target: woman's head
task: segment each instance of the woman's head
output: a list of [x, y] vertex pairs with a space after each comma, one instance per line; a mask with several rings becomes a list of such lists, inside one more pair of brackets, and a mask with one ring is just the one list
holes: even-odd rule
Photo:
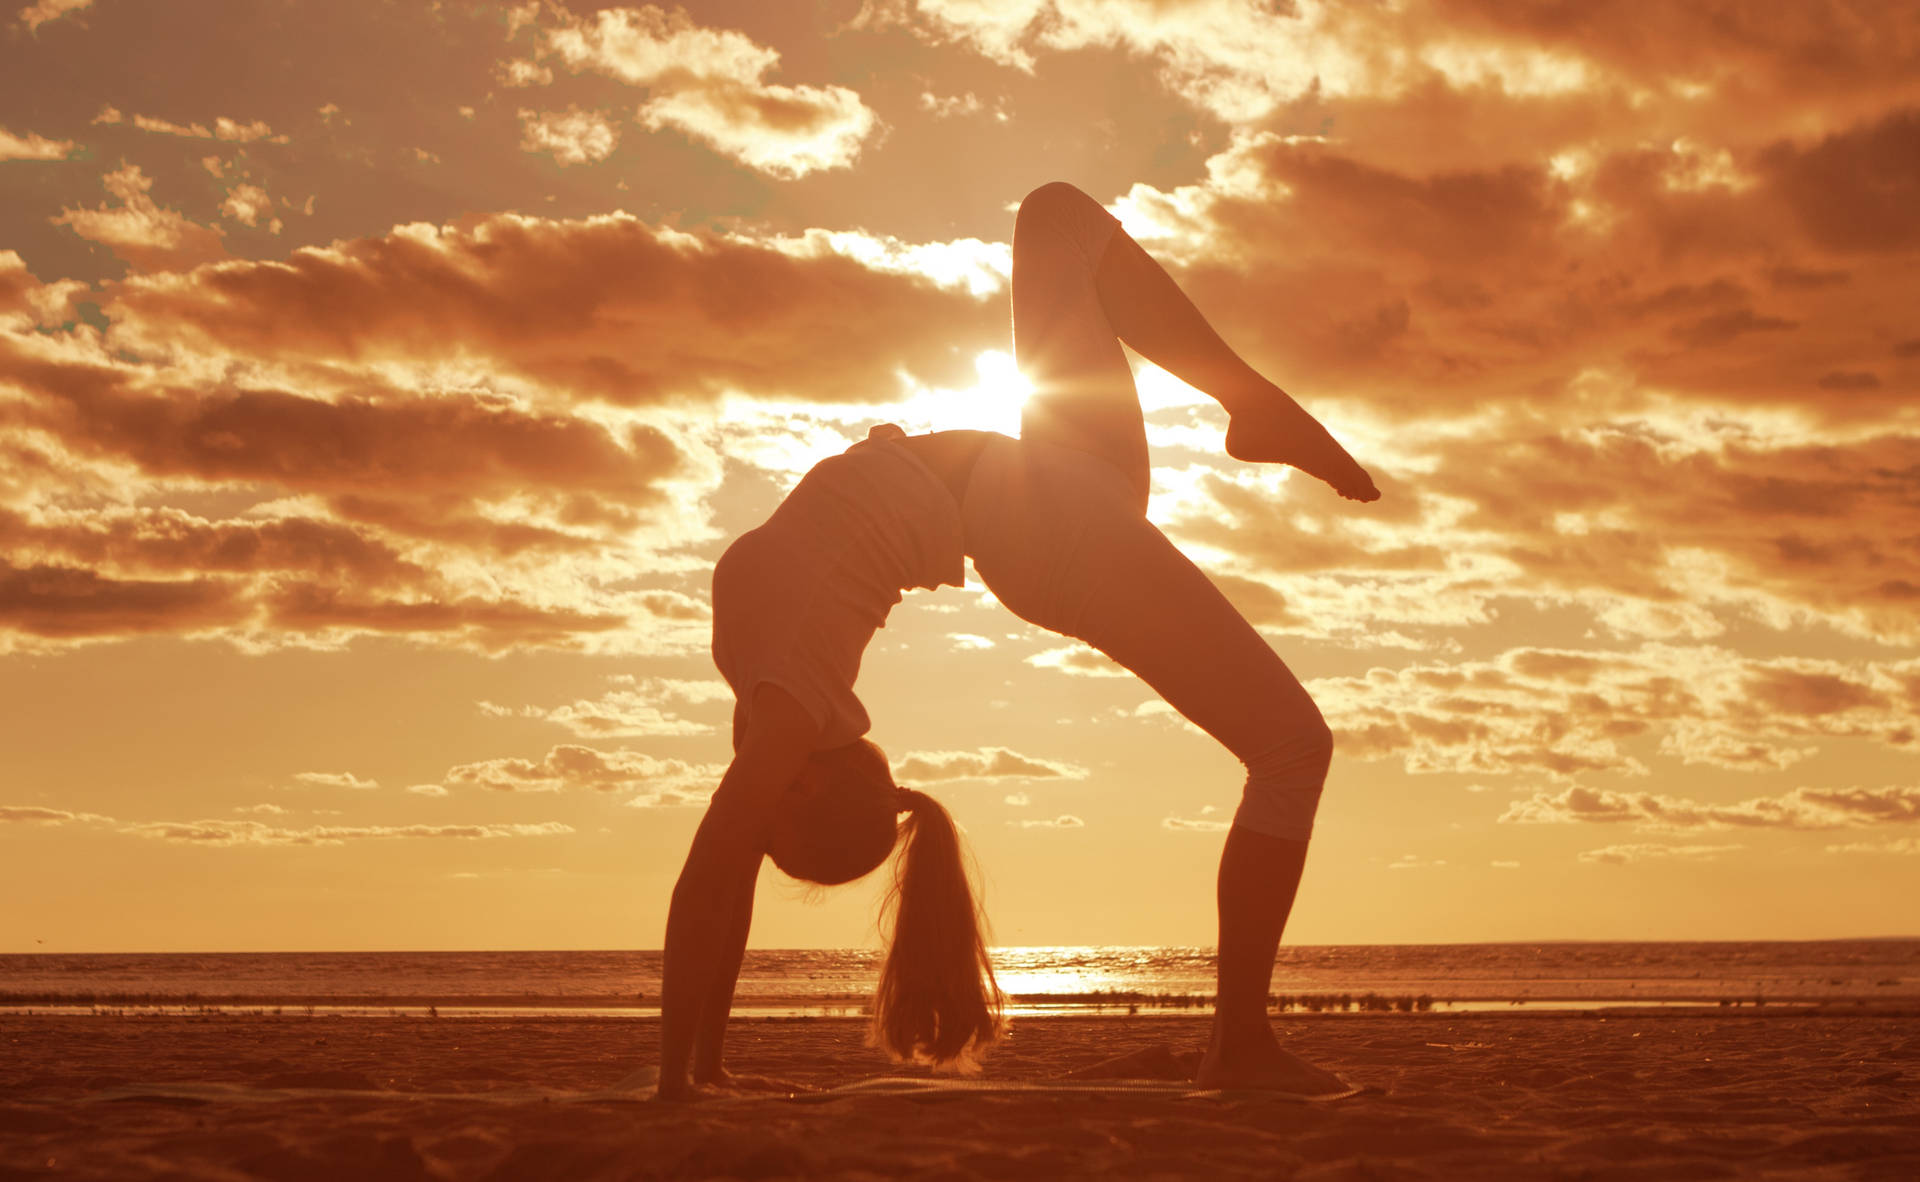
[[1001, 995], [988, 960], [981, 920], [956, 827], [947, 811], [928, 794], [895, 786], [884, 752], [863, 740], [815, 754], [781, 800], [768, 852], [782, 872], [806, 881], [829, 885], [852, 881], [877, 868], [898, 843], [902, 850], [887, 901], [887, 950], [880, 976], [870, 1040], [897, 1058], [967, 1068], [1003, 1031]]
[[777, 867], [794, 878], [827, 886], [853, 881], [876, 869], [893, 849], [898, 835], [897, 815], [901, 807], [901, 793], [893, 781], [887, 759], [877, 746], [863, 739], [841, 747], [815, 752], [779, 803], [768, 852]]

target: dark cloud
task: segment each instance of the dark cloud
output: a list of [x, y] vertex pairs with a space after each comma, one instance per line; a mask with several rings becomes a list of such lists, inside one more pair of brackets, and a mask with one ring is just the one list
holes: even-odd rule
[[26, 389], [32, 400], [23, 406], [0, 408], [0, 426], [10, 421], [50, 431], [81, 455], [131, 460], [152, 476], [190, 476], [203, 481], [270, 483], [294, 490], [350, 495], [371, 487], [387, 495], [448, 493], [468, 497], [504, 496], [523, 489], [578, 489], [640, 505], [658, 498], [655, 481], [674, 472], [679, 458], [675, 445], [657, 430], [635, 427], [619, 440], [605, 428], [581, 419], [527, 412], [465, 396], [353, 398], [335, 402], [269, 389], [191, 391], [172, 386], [144, 390], [128, 375], [96, 366], [58, 365], [0, 357], [0, 377]]
[[249, 610], [234, 581], [209, 579], [153, 580], [108, 578], [83, 568], [39, 564], [19, 569], [0, 560], [0, 627], [44, 639], [67, 640], [158, 632], [201, 632], [241, 622]]
[[238, 263], [171, 276], [136, 277], [118, 288], [106, 311], [131, 347], [190, 347], [216, 354], [315, 364], [474, 361], [572, 395], [627, 405], [710, 399], [727, 390], [836, 403], [881, 402], [897, 396], [900, 370], [946, 384], [967, 384], [975, 351], [1005, 342], [1004, 309], [917, 277], [877, 271], [816, 245], [786, 250], [757, 239], [654, 228], [624, 213], [571, 221], [498, 214], [454, 227], [401, 227], [388, 235], [296, 251], [282, 263]]
[[421, 583], [430, 577], [425, 567], [405, 559], [394, 546], [340, 523], [308, 518], [208, 521], [176, 508], [112, 509], [34, 520], [0, 506], [0, 553], [41, 557], [100, 571], [155, 573], [295, 571], [370, 587]]
[[[1510, 93], [1497, 101], [1507, 112], [1578, 100], [1592, 117], [1643, 129], [1618, 143], [1573, 128], [1539, 148], [1463, 153], [1466, 131], [1429, 136], [1433, 154], [1383, 152], [1376, 126], [1329, 135], [1249, 136], [1214, 159], [1220, 181], [1168, 194], [1137, 188], [1127, 202], [1166, 233], [1156, 245], [1182, 258], [1181, 276], [1237, 343], [1296, 392], [1339, 394], [1401, 419], [1469, 414], [1490, 404], [1552, 407], [1583, 402], [1589, 374], [1688, 398], [1802, 405], [1821, 421], [1858, 421], [1897, 407], [1920, 378], [1920, 369], [1887, 361], [1889, 346], [1911, 333], [1899, 315], [1920, 240], [1920, 105], [1883, 113], [1815, 141], [1787, 137], [1771, 122], [1708, 138], [1650, 135], [1629, 110], [1609, 112], [1585, 94], [1563, 99]], [[1394, 117], [1420, 103], [1395, 98]]]
[[1920, 247], [1920, 106], [1894, 111], [1883, 118], [1829, 135], [1804, 150], [1783, 142], [1762, 153], [1758, 162], [1810, 237], [1820, 245], [1837, 251], [1876, 253]]

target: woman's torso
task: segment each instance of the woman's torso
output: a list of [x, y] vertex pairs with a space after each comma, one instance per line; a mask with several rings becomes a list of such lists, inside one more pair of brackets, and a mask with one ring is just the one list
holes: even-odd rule
[[763, 525], [740, 536], [716, 565], [713, 587], [713, 654], [718, 667], [743, 702], [757, 684], [770, 681], [788, 690], [814, 716], [826, 747], [853, 740], [867, 729], [867, 713], [851, 691], [866, 646], [906, 589], [963, 585], [965, 541], [960, 508], [973, 462], [995, 434], [969, 431], [908, 437], [896, 429], [877, 429], [867, 441], [816, 464]]

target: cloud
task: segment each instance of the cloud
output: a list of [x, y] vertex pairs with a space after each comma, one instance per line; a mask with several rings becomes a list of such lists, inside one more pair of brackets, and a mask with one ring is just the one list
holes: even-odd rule
[[99, 819], [90, 814], [76, 813], [66, 810], [35, 806], [0, 806], [0, 822], [34, 822], [57, 825], [75, 821]]
[[877, 121], [855, 92], [842, 88], [722, 85], [674, 92], [651, 100], [640, 109], [641, 121], [650, 129], [673, 127], [756, 170], [782, 179], [795, 179], [817, 171], [851, 166]]
[[[1380, 414], [1419, 418], [1568, 403], [1597, 380], [1717, 403], [1801, 405], [1821, 419], [1864, 421], [1898, 401], [1883, 379], [1890, 322], [1873, 310], [1893, 295], [1910, 243], [1900, 198], [1914, 182], [1900, 171], [1920, 117], [1898, 109], [1835, 128], [1813, 145], [1797, 138], [1805, 119], [1735, 123], [1741, 141], [1709, 150], [1683, 134], [1652, 146], [1644, 142], [1653, 116], [1614, 120], [1630, 133], [1614, 145], [1564, 127], [1560, 139], [1476, 161], [1460, 134], [1427, 135], [1446, 160], [1408, 159], [1390, 133], [1369, 125], [1336, 137], [1244, 129], [1209, 164], [1205, 181], [1165, 192], [1137, 185], [1115, 206], [1135, 230], [1185, 266], [1181, 277], [1203, 309], [1218, 309], [1224, 335], [1257, 343], [1251, 359], [1307, 389], [1365, 402]], [[1676, 171], [1722, 151], [1752, 185], [1673, 183]], [[1828, 224], [1877, 226], [1872, 254], [1839, 239]], [[1856, 398], [1809, 400], [1824, 377], [1847, 373]], [[1447, 126], [1498, 126], [1505, 109], [1478, 121], [1466, 110], [1446, 117]], [[1809, 207], [1796, 213], [1782, 190], [1804, 174]], [[1782, 275], [1836, 275], [1825, 284], [1783, 285]], [[1280, 308], [1294, 331], [1263, 331]], [[1223, 264], [1230, 259], [1275, 260], [1256, 269]], [[1508, 94], [1501, 103], [1519, 108], [1540, 101]]]
[[1077, 644], [1042, 651], [1026, 658], [1026, 663], [1036, 668], [1049, 669], [1076, 676], [1108, 678], [1133, 677], [1130, 672], [1100, 652], [1084, 645]]
[[1880, 842], [1833, 844], [1825, 847], [1826, 852], [1842, 854], [1867, 854], [1920, 855], [1920, 838], [1907, 837]]
[[179, 137], [245, 144], [260, 141], [281, 144], [289, 143], [289, 136], [275, 134], [267, 123], [258, 120], [243, 122], [224, 116], [217, 117], [211, 126], [199, 123], [183, 124], [156, 117], [134, 114], [130, 118], [114, 107], [107, 106], [92, 119], [93, 125], [115, 125], [128, 124], [142, 131]]
[[190, 822], [159, 822], [126, 824], [119, 831], [127, 834], [179, 844], [228, 847], [248, 845], [261, 846], [306, 846], [339, 845], [354, 841], [392, 839], [447, 839], [474, 840], [513, 837], [557, 836], [574, 832], [571, 826], [558, 822], [511, 824], [373, 826], [317, 826], [301, 829], [278, 827], [254, 821], [205, 820]]
[[94, 0], [36, 0], [35, 4], [19, 9], [18, 18], [31, 32], [37, 33], [42, 25], [89, 8]]
[[242, 183], [230, 188], [219, 209], [223, 215], [250, 228], [259, 227], [262, 218], [267, 217], [265, 228], [271, 233], [278, 234], [283, 225], [279, 219], [268, 217], [273, 207], [272, 199], [264, 189], [258, 185]]
[[1743, 849], [1742, 845], [1698, 845], [1624, 844], [1583, 851], [1577, 857], [1582, 862], [1620, 865], [1655, 859], [1675, 859], [1695, 861], [1713, 860], [1722, 854]]
[[1400, 759], [1408, 771], [1477, 774], [1547, 774], [1561, 779], [1599, 770], [1643, 775], [1648, 768], [1622, 744], [1657, 737], [1660, 753], [1690, 764], [1753, 771], [1778, 771], [1808, 756], [1821, 740], [1866, 740], [1902, 752], [1920, 742], [1920, 701], [1907, 687], [1920, 672], [1911, 662], [1756, 659], [1719, 647], [1646, 644], [1631, 650], [1512, 649], [1487, 661], [1424, 662], [1393, 669], [1377, 667], [1363, 677], [1320, 680], [1312, 688], [1345, 756]]
[[637, 426], [618, 434], [583, 418], [524, 411], [493, 399], [451, 392], [429, 397], [395, 392], [379, 399], [362, 396], [331, 400], [264, 388], [184, 390], [139, 371], [76, 365], [58, 371], [45, 366], [32, 375], [36, 398], [8, 417], [55, 433], [72, 449], [129, 460], [154, 476], [187, 476], [206, 481], [273, 481], [288, 489], [333, 495], [372, 518], [394, 499], [457, 487], [470, 496], [503, 497], [528, 486], [571, 490], [642, 506], [662, 499], [655, 482], [673, 473], [680, 458], [675, 445], [661, 431]]
[[1030, 27], [1050, 5], [1044, 0], [999, 0], [991, 4], [970, 3], [966, 0], [865, 0], [849, 27], [860, 29], [882, 29], [904, 25], [925, 40], [935, 43], [962, 43], [998, 63], [1031, 72], [1034, 64], [1033, 54], [1021, 45]]
[[581, 738], [629, 736], [682, 735], [708, 733], [715, 729], [711, 724], [693, 721], [662, 709], [662, 702], [699, 703], [732, 700], [732, 691], [718, 680], [698, 681], [656, 678], [635, 689], [615, 688], [594, 699], [584, 699], [550, 708], [527, 706], [516, 709], [482, 701], [479, 706], [483, 712], [498, 717], [536, 718], [562, 726]]
[[453, 766], [440, 778], [448, 789], [481, 788], [504, 792], [553, 792], [582, 789], [600, 792], [630, 791], [634, 793], [625, 803], [632, 808], [700, 804], [710, 795], [725, 768], [717, 765], [696, 765], [673, 759], [659, 759], [626, 749], [609, 751], [569, 744], [554, 746], [542, 759], [500, 758]]
[[[685, 559], [650, 578], [647, 548], [701, 537], [705, 527], [680, 442], [653, 423], [545, 408], [483, 388], [397, 389], [368, 368], [337, 391], [273, 361], [245, 361], [214, 344], [202, 348], [152, 318], [100, 332], [73, 319], [74, 284], [39, 284], [11, 252], [0, 258], [0, 444], [8, 458], [0, 494], [0, 632], [64, 641], [157, 631], [226, 634], [247, 645], [336, 644], [357, 633], [386, 632], [492, 651], [515, 645], [690, 647], [706, 606], [674, 588]], [[337, 380], [356, 363], [313, 358], [315, 367]], [[192, 273], [170, 275], [157, 288], [185, 292], [198, 281]]]
[[445, 797], [451, 794], [443, 785], [435, 783], [422, 783], [408, 786], [406, 791], [411, 794], [434, 797]]
[[104, 187], [119, 204], [104, 204], [90, 209], [65, 208], [52, 224], [68, 226], [76, 235], [102, 245], [139, 270], [165, 270], [186, 267], [226, 257], [219, 230], [193, 223], [178, 211], [162, 207], [148, 194], [153, 183], [137, 165], [128, 164], [109, 174], [103, 180]]
[[[33, 821], [50, 824], [81, 822], [115, 826], [118, 833], [183, 844], [219, 846], [307, 846], [338, 845], [360, 840], [433, 838], [471, 840], [516, 837], [558, 836], [575, 832], [571, 826], [559, 822], [474, 824], [468, 825], [339, 826], [335, 825], [290, 828], [253, 820], [208, 819], [189, 822], [126, 822], [102, 815], [30, 806], [0, 806], [0, 822]], [[279, 816], [287, 811], [273, 805], [256, 805], [238, 810]]]
[[87, 569], [42, 565], [16, 568], [0, 560], [0, 629], [14, 630], [39, 639], [64, 640], [170, 632], [192, 635], [243, 622], [247, 609], [232, 581], [204, 579], [150, 580], [104, 578]]
[[34, 133], [18, 135], [0, 127], [0, 161], [19, 160], [63, 160], [73, 155], [76, 146], [73, 141], [49, 139]]
[[1276, 6], [1251, 0], [1200, 0], [1174, 5], [1145, 0], [1026, 0], [990, 5], [961, 0], [869, 0], [855, 24], [866, 28], [902, 24], [932, 43], [960, 43], [1001, 64], [1033, 73], [1041, 54], [1113, 48], [1153, 63], [1163, 87], [1219, 119], [1236, 122], [1261, 120], [1296, 99], [1399, 95], [1435, 80], [1509, 93], [1557, 94], [1587, 87], [1595, 74], [1576, 46], [1547, 48], [1537, 39], [1491, 36], [1470, 18], [1437, 19], [1433, 4], [1401, 5], [1390, 14], [1353, 6], [1326, 4]]
[[[785, 180], [852, 165], [878, 120], [856, 92], [842, 86], [782, 85], [764, 79], [779, 63], [779, 54], [737, 32], [698, 27], [683, 13], [650, 6], [603, 9], [591, 18], [571, 16], [558, 8], [547, 10], [555, 24], [541, 30], [535, 56], [556, 60], [573, 72], [596, 72], [649, 91], [637, 112], [637, 120], [652, 131], [670, 127], [757, 171]], [[522, 85], [542, 83], [552, 76], [545, 66], [521, 60], [507, 65], [509, 81]]]
[[[1308, 127], [1326, 121], [1362, 142], [1402, 141], [1434, 153], [1465, 144], [1528, 154], [1544, 133], [1622, 136], [1622, 123], [1677, 128], [1681, 133], [1750, 122], [1767, 126], [1807, 112], [1830, 118], [1858, 107], [1863, 96], [1899, 88], [1913, 61], [1898, 0], [1847, 6], [1744, 10], [1732, 21], [1713, 4], [1667, 5], [1652, 30], [1641, 12], [1606, 10], [1568, 21], [1561, 12], [1489, 2], [1462, 4], [1417, 0], [1390, 8], [1334, 4], [1273, 5], [1256, 0], [1022, 0], [987, 5], [970, 0], [867, 0], [851, 26], [859, 30], [904, 26], [928, 42], [961, 44], [1002, 65], [1033, 72], [1044, 54], [1116, 49], [1150, 63], [1166, 90], [1229, 123], [1253, 123], [1291, 115]], [[1396, 137], [1378, 125], [1396, 113], [1407, 124]]]
[[378, 782], [371, 779], [363, 779], [349, 772], [332, 773], [324, 772], [301, 772], [294, 775], [293, 779], [304, 786], [351, 789], [356, 790], [369, 790], [378, 788]]
[[1174, 816], [1167, 816], [1162, 819], [1161, 828], [1181, 832], [1223, 832], [1231, 827], [1231, 822], [1204, 817], [1198, 818], [1185, 818]]
[[1880, 252], [1920, 247], [1920, 218], [1913, 213], [1920, 200], [1920, 167], [1913, 163], [1920, 150], [1920, 108], [1890, 112], [1885, 118], [1830, 134], [1803, 150], [1786, 141], [1770, 146], [1758, 162], [1792, 209], [1806, 233], [1817, 244], [1841, 252]]
[[1085, 822], [1079, 817], [1067, 814], [1063, 814], [1051, 819], [1021, 819], [1007, 821], [1008, 825], [1024, 829], [1079, 829], [1085, 827]]
[[325, 588], [292, 587], [267, 599], [264, 623], [282, 635], [326, 637], [335, 634], [392, 634], [420, 639], [439, 638], [451, 645], [493, 652], [516, 646], [577, 647], [582, 636], [598, 631], [612, 633], [628, 621], [620, 614], [587, 612], [464, 596], [411, 599], [369, 599]]
[[564, 112], [538, 112], [524, 108], [517, 111], [522, 127], [521, 147], [523, 151], [550, 154], [560, 166], [597, 162], [611, 155], [618, 142], [618, 128], [601, 112], [570, 107]]
[[1389, 870], [1426, 869], [1437, 868], [1447, 865], [1446, 859], [1424, 859], [1411, 853], [1401, 855], [1388, 865]]
[[1557, 794], [1536, 793], [1527, 800], [1513, 803], [1498, 820], [1513, 823], [1633, 823], [1643, 828], [1675, 830], [1692, 829], [1765, 828], [1812, 830], [1920, 821], [1920, 788], [1837, 789], [1801, 787], [1779, 796], [1753, 798], [1730, 805], [1708, 804], [1650, 793], [1626, 793], [1575, 786]]
[[[946, 119], [981, 114], [987, 107], [978, 96], [970, 91], [960, 95], [942, 96], [927, 92], [922, 92], [917, 103], [921, 109], [928, 112], [936, 119]], [[992, 113], [995, 119], [1003, 122], [1010, 118], [1002, 106], [996, 103]]]
[[[352, 390], [418, 373], [424, 379], [452, 367], [477, 369], [490, 385], [630, 406], [711, 402], [727, 391], [828, 403], [885, 402], [899, 389], [901, 371], [929, 384], [965, 386], [973, 375], [955, 351], [1004, 345], [1004, 311], [914, 270], [859, 235], [781, 241], [654, 228], [624, 213], [564, 221], [497, 213], [457, 226], [404, 225], [381, 237], [298, 249], [282, 262], [239, 262], [183, 275], [139, 276], [118, 288], [104, 308], [119, 342], [145, 355], [184, 351], [221, 361], [294, 368], [312, 383], [349, 375]], [[857, 248], [875, 256], [872, 267], [847, 255]], [[947, 260], [930, 256], [920, 263], [930, 269]]]
[[1089, 773], [1077, 765], [1027, 756], [1003, 747], [987, 747], [974, 751], [935, 751], [913, 752], [895, 762], [893, 770], [897, 780], [909, 783], [923, 783], [958, 780], [1019, 778], [1039, 779], [1048, 778], [1084, 779]]
[[213, 522], [177, 509], [115, 507], [91, 511], [44, 509], [30, 515], [0, 508], [0, 546], [15, 558], [31, 558], [51, 563], [83, 564], [95, 570], [165, 575], [220, 572], [306, 571], [321, 576], [340, 576], [364, 587], [396, 587], [428, 579], [428, 571], [370, 532], [327, 520], [305, 517], [258, 517]]
[[1011, 807], [1025, 808], [1031, 804], [1031, 797], [1026, 793], [1020, 792], [1006, 794], [1002, 802]]

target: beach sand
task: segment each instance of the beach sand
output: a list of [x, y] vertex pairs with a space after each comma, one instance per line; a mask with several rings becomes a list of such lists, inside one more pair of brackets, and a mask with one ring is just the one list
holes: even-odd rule
[[[792, 1099], [767, 1095], [669, 1106], [606, 1090], [654, 1056], [657, 1021], [611, 1018], [308, 1017], [302, 1014], [0, 1016], [0, 1178], [551, 1179], [845, 1177], [968, 1180], [1008, 1178], [1589, 1179], [1920, 1179], [1920, 1017], [1751, 1010], [1673, 1014], [1383, 1014], [1280, 1017], [1276, 1024], [1292, 1048], [1368, 1089], [1352, 1099], [1310, 1105], [1253, 1095], [969, 1094]], [[1205, 1039], [1204, 1017], [1025, 1019], [987, 1064], [986, 1080], [1052, 1081], [1100, 1061], [1161, 1046], [1188, 1053]], [[733, 1067], [820, 1090], [899, 1071], [863, 1045], [857, 1020], [736, 1020], [730, 1042]]]

